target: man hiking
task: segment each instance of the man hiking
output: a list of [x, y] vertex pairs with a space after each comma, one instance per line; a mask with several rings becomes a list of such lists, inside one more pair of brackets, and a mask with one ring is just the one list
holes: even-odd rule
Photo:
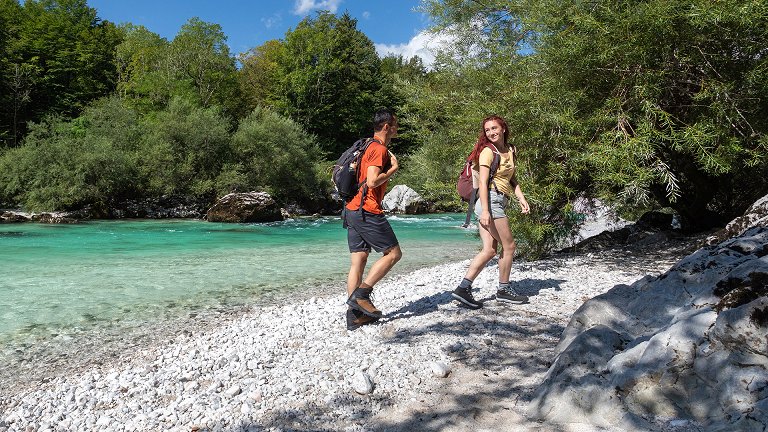
[[[360, 190], [346, 205], [343, 214], [348, 232], [348, 243], [351, 256], [351, 265], [347, 281], [347, 289], [349, 297], [347, 301], [348, 309], [346, 315], [348, 330], [354, 330], [363, 325], [377, 321], [383, 314], [376, 308], [370, 298], [374, 285], [383, 278], [400, 259], [402, 254], [397, 238], [385, 216], [381, 204], [387, 188], [388, 181], [399, 168], [397, 159], [388, 149], [391, 139], [397, 136], [398, 120], [391, 109], [381, 108], [375, 112], [373, 121], [374, 136], [360, 160], [360, 165], [357, 171], [358, 181], [361, 185]], [[364, 280], [363, 274], [371, 249], [383, 254], [372, 266]]]

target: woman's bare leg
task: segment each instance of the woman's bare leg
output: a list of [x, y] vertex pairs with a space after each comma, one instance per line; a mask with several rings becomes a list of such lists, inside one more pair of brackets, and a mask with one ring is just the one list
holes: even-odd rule
[[465, 278], [473, 281], [492, 258], [496, 255], [497, 249], [497, 241], [489, 230], [481, 225], [479, 229], [479, 233], [482, 241], [482, 249], [473, 259], [465, 275]]

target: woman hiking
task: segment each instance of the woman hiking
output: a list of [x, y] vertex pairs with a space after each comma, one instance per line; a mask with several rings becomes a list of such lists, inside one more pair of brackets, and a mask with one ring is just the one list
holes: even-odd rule
[[[507, 142], [509, 132], [507, 124], [503, 118], [494, 115], [483, 119], [481, 131], [470, 157], [473, 161], [472, 167], [478, 179], [478, 198], [474, 208], [474, 212], [479, 222], [479, 231], [482, 242], [482, 250], [475, 256], [459, 286], [452, 292], [452, 296], [466, 306], [473, 309], [480, 309], [484, 303], [475, 299], [472, 294], [472, 283], [479, 273], [496, 254], [500, 245], [498, 266], [499, 272], [499, 286], [496, 296], [496, 301], [519, 304], [528, 302], [528, 297], [518, 293], [511, 287], [509, 282], [513, 258], [516, 246], [505, 211], [512, 196], [516, 196], [523, 214], [529, 213], [530, 207], [515, 177], [515, 148], [511, 148]], [[495, 157], [499, 158], [497, 170], [491, 174], [491, 167]]]

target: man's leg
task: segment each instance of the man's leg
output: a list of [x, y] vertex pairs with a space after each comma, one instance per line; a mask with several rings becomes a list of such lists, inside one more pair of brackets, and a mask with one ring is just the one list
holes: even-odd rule
[[[348, 307], [346, 314], [347, 330], [356, 330], [361, 326], [375, 322], [380, 318], [381, 314], [368, 300], [368, 304], [360, 303], [352, 299], [354, 293], [360, 287], [367, 260], [370, 253], [370, 244], [360, 234], [357, 229], [361, 225], [356, 213], [347, 214], [348, 232], [348, 239], [351, 263], [347, 281], [347, 289], [348, 297], [347, 301]], [[361, 308], [361, 304], [374, 313], [366, 313]]]
[[370, 289], [385, 276], [402, 257], [402, 252], [399, 245], [397, 245], [383, 252], [383, 256], [376, 261], [372, 266], [364, 282], [359, 287], [366, 289]]
[[397, 239], [389, 223], [383, 215], [366, 215], [366, 222], [357, 228], [362, 238], [377, 251], [384, 254], [372, 266], [364, 280], [357, 289], [353, 291], [347, 303], [351, 307], [371, 317], [380, 318], [383, 314], [373, 304], [370, 298], [374, 285], [383, 278], [400, 259], [402, 255]]
[[347, 281], [347, 286], [348, 296], [351, 296], [353, 291], [361, 285], [362, 278], [369, 254], [369, 252], [363, 251], [351, 253], [351, 264]]

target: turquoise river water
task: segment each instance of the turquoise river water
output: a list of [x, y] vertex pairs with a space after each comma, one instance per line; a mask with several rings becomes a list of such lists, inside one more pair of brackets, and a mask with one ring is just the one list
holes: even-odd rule
[[[150, 323], [154, 320], [169, 319], [198, 310], [232, 308], [268, 302], [292, 293], [332, 292], [343, 287], [349, 263], [346, 234], [338, 217], [300, 219], [268, 224], [220, 224], [194, 220], [95, 221], [76, 224], [52, 225], [27, 223], [0, 225], [0, 345], [37, 340], [127, 323]], [[402, 272], [421, 267], [469, 258], [480, 244], [473, 231], [460, 228], [463, 217], [460, 213], [422, 216], [398, 216], [389, 218], [405, 253], [393, 272]], [[379, 255], [372, 252], [371, 263]]]

